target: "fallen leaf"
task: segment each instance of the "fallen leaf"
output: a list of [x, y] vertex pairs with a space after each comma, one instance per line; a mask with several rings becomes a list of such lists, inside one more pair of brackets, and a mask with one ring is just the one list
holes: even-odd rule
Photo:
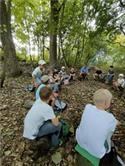
[[52, 160], [56, 165], [60, 163], [62, 159], [60, 152], [57, 152], [52, 155]]

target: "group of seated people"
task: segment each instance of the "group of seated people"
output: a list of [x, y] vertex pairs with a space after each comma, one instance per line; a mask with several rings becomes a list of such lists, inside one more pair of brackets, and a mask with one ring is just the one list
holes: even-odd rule
[[43, 75], [48, 75], [49, 77], [49, 83], [52, 84], [56, 83], [63, 84], [68, 84], [70, 80], [71, 81], [75, 79], [75, 72], [74, 68], [71, 68], [69, 72], [69, 74], [67, 74], [65, 66], [63, 66], [62, 65], [61, 70], [56, 69], [52, 70], [46, 70], [46, 62], [44, 60], [40, 60], [38, 64], [40, 65], [37, 67], [36, 68], [33, 72], [32, 75], [33, 79], [33, 83], [36, 89], [41, 83], [41, 79]]
[[75, 72], [74, 68], [71, 68], [69, 72], [69, 74], [67, 74], [65, 66], [62, 66], [60, 70], [54, 69], [47, 69], [46, 64], [47, 63], [43, 60], [40, 60], [38, 64], [38, 67], [35, 68], [32, 74], [33, 85], [35, 89], [35, 96], [36, 100], [41, 97], [39, 95], [41, 89], [46, 86], [51, 88], [52, 89], [54, 98], [52, 98], [56, 101], [50, 102], [51, 104], [54, 103], [53, 107], [55, 111], [62, 111], [66, 106], [66, 104], [65, 103], [61, 101], [60, 97], [60, 93], [62, 85], [70, 84], [69, 83], [74, 80], [75, 80]]
[[[103, 73], [103, 72], [100, 68], [94, 67], [94, 71], [93, 76], [94, 80], [99, 80], [106, 83], [107, 84], [108, 84], [112, 85], [113, 89], [117, 90], [121, 92], [123, 92], [125, 88], [125, 77], [123, 73], [119, 74], [117, 80], [114, 80], [115, 73], [114, 70], [113, 66], [110, 66], [110, 67], [107, 73]], [[88, 76], [90, 72], [90, 68], [87, 66], [83, 66], [80, 71], [80, 80], [88, 78]]]
[[114, 75], [114, 71], [113, 66], [110, 66], [110, 68], [107, 73], [103, 73], [103, 72], [100, 68], [96, 67], [91, 68], [86, 65], [84, 66], [80, 69], [80, 75], [83, 80], [87, 78], [91, 70], [94, 71], [93, 76], [94, 80], [101, 80], [105, 82], [106, 83], [111, 83], [113, 79]]
[[36, 67], [32, 73], [32, 79], [33, 85], [35, 88], [35, 99], [36, 99], [30, 110], [27, 114], [24, 121], [24, 131], [23, 135], [24, 137], [29, 139], [30, 140], [38, 139], [42, 137], [42, 136], [51, 135], [51, 143], [50, 147], [56, 147], [59, 143], [59, 134], [61, 129], [61, 125], [63, 125], [59, 121], [60, 116], [55, 116], [60, 114], [58, 113], [67, 106], [66, 105], [65, 103], [59, 100], [59, 95], [61, 90], [61, 86], [67, 84], [71, 81], [75, 80], [75, 71], [72, 67], [68, 75], [66, 72], [65, 67], [66, 66], [62, 66], [60, 71], [56, 69], [52, 70], [47, 70], [46, 67], [46, 63], [43, 59], [38, 62], [38, 67]]
[[107, 73], [104, 73], [101, 69], [96, 67], [94, 68], [94, 72], [93, 76], [94, 80], [100, 80], [106, 83], [107, 84], [112, 84], [112, 83], [114, 76], [115, 75], [113, 66], [110, 66], [110, 67]]
[[[34, 86], [36, 87], [36, 100], [31, 108], [28, 112], [24, 120], [24, 128], [23, 137], [24, 137], [30, 140], [38, 140], [42, 137], [46, 136], [50, 136], [51, 141], [50, 145], [50, 149], [57, 148], [60, 143], [60, 135], [62, 127], [61, 117], [55, 113], [53, 108], [55, 101], [55, 97], [59, 95], [58, 90], [56, 91], [51, 87], [51, 83], [57, 85], [56, 83], [63, 84], [65, 79], [71, 80], [75, 78], [75, 73], [72, 68], [70, 75], [66, 77], [64, 67], [62, 67], [60, 72], [54, 71], [53, 75], [42, 75], [45, 70], [45, 61], [41, 60], [38, 67], [32, 72]], [[77, 127], [76, 134], [76, 141], [79, 146], [89, 154], [99, 159], [101, 165], [104, 161], [105, 156], [110, 155], [111, 147], [111, 138], [113, 133], [115, 129], [118, 124], [118, 122], [112, 113], [110, 113], [107, 111], [110, 107], [111, 102], [112, 98], [112, 94], [106, 89], [99, 89], [94, 93], [93, 98], [94, 105], [90, 104], [87, 104], [84, 109], [79, 126]], [[42, 84], [40, 83], [42, 79]], [[43, 84], [44, 81], [44, 86]]]
[[114, 77], [115, 77], [115, 73], [113, 67], [114, 66], [110, 66], [109, 70], [107, 74], [103, 74], [102, 70], [97, 68], [95, 71], [94, 75], [93, 76], [95, 80], [99, 79], [97, 80], [102, 80], [106, 83], [112, 85], [112, 87], [113, 89], [118, 91], [123, 92], [125, 88], [125, 77], [123, 73], [122, 73], [118, 75], [116, 81]]

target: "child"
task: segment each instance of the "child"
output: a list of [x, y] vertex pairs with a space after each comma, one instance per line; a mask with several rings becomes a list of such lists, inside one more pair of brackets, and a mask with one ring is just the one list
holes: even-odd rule
[[93, 75], [94, 80], [101, 80], [102, 78], [102, 70], [98, 68], [95, 68], [95, 73]]
[[53, 74], [54, 83], [55, 82], [60, 83], [60, 77], [58, 73], [59, 72], [54, 71]]
[[57, 83], [53, 84], [50, 84], [49, 82], [49, 78], [51, 78], [47, 75], [42, 76], [42, 80], [41, 78], [42, 84], [37, 88], [36, 92], [35, 97], [37, 101], [40, 97], [40, 93], [41, 89], [45, 87], [46, 85], [46, 87], [50, 87], [52, 89], [53, 93], [53, 100], [50, 100], [49, 105], [51, 105], [53, 107], [54, 111], [54, 112], [58, 110], [62, 110], [61, 109], [63, 110], [66, 106], [66, 104], [59, 98], [59, 94], [60, 90], [59, 85]]
[[49, 76], [47, 75], [43, 75], [41, 79], [41, 83], [37, 89], [35, 95], [36, 100], [40, 98], [40, 91], [43, 87], [48, 86], [49, 88]]
[[60, 71], [59, 74], [61, 82], [61, 84], [67, 85], [68, 83], [69, 85], [69, 75], [67, 75], [65, 68], [65, 66], [62, 66]]
[[75, 74], [75, 69], [73, 68], [71, 68], [69, 77], [69, 81], [71, 81], [75, 80], [76, 72]]
[[44, 72], [45, 72], [45, 68], [46, 62], [44, 60], [40, 60], [38, 63], [39, 66], [35, 68], [35, 69], [32, 74], [32, 78], [34, 87], [37, 88], [38, 88], [38, 87], [41, 83], [41, 79]]
[[94, 102], [95, 105], [89, 104], [86, 105], [82, 116], [80, 124], [76, 131], [76, 139], [79, 145], [87, 151], [92, 155], [96, 157], [102, 159], [105, 154], [110, 152], [111, 148], [111, 137], [116, 127], [117, 123], [117, 121], [113, 115], [105, 110], [109, 108], [111, 103], [112, 95], [107, 89], [100, 89], [96, 91], [93, 98]]
[[89, 73], [89, 67], [85, 65], [86, 66], [83, 66], [80, 70], [80, 80], [84, 80], [87, 76]]
[[112, 84], [113, 79], [114, 75], [114, 67], [112, 66], [110, 66], [108, 73], [106, 77], [106, 83], [109, 84], [107, 83]]
[[124, 83], [125, 79], [124, 78], [124, 74], [119, 74], [117, 81], [116, 80], [113, 84], [114, 89], [119, 90], [124, 89]]
[[59, 71], [60, 78], [64, 78], [66, 74], [66, 71], [65, 66], [62, 66], [60, 72]]
[[37, 138], [40, 138], [44, 136], [50, 135], [51, 137], [51, 147], [57, 147], [59, 143], [59, 138], [61, 127], [61, 123], [59, 122], [59, 118], [55, 116], [55, 115], [51, 106], [48, 105], [49, 101], [52, 100], [53, 96], [52, 95], [52, 91], [49, 87], [45, 87], [40, 90], [40, 98], [37, 100], [36, 100], [34, 104], [27, 114], [24, 121], [24, 130], [23, 137], [27, 138], [31, 140], [33, 140]]

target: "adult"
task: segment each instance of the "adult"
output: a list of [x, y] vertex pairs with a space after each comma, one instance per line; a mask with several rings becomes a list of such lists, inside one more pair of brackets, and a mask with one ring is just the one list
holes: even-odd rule
[[35, 68], [32, 74], [32, 78], [34, 87], [37, 88], [39, 88], [37, 87], [41, 84], [41, 80], [43, 73], [44, 75], [46, 62], [44, 60], [40, 60], [38, 63], [39, 66]]

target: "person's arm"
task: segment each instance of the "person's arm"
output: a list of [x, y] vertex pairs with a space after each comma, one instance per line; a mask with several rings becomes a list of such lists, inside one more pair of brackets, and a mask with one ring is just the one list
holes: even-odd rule
[[80, 70], [80, 76], [83, 72], [83, 66]]
[[121, 123], [118, 119], [117, 122], [117, 123], [116, 127], [120, 125], [121, 125]]
[[38, 69], [37, 67], [35, 70], [34, 68], [34, 71], [32, 73], [32, 82], [35, 88], [36, 86], [36, 89], [39, 85], [40, 84], [36, 83], [36, 77]]
[[34, 87], [38, 88], [39, 84], [35, 82], [35, 77], [36, 76], [32, 75], [32, 82], [34, 86]]
[[59, 124], [59, 120], [60, 116], [58, 116], [52, 119], [52, 124], [56, 126], [60, 125]]

